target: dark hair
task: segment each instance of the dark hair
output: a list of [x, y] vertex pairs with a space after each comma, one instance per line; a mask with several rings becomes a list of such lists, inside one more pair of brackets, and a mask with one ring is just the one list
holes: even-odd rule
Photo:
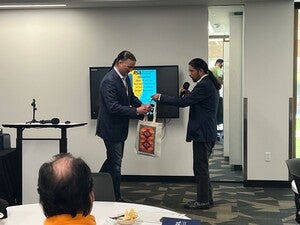
[[[39, 169], [38, 186], [38, 191], [40, 198], [40, 202], [43, 208], [44, 213], [46, 217], [49, 217], [62, 214], [69, 214], [73, 217], [75, 217], [77, 213], [82, 213], [84, 217], [89, 214], [92, 208], [92, 201], [90, 195], [93, 188], [93, 181], [90, 168], [81, 158], [74, 158], [70, 153], [65, 153], [54, 156], [54, 160], [43, 164]], [[65, 158], [69, 164], [65, 164], [67, 172], [62, 174], [54, 168], [54, 164], [59, 160]]]
[[217, 59], [215, 63], [215, 64], [218, 63], [223, 63], [224, 62], [223, 59]]
[[134, 55], [130, 52], [126, 50], [125, 50], [121, 52], [120, 52], [115, 60], [113, 61], [111, 69], [115, 66], [118, 61], [121, 60], [125, 61], [125, 60], [129, 59], [133, 61], [136, 61], [136, 59]]
[[212, 81], [213, 82], [216, 89], [219, 90], [221, 89], [221, 85], [217, 79], [209, 69], [207, 64], [203, 59], [199, 58], [193, 58], [189, 63], [190, 67], [191, 66], [198, 71], [201, 69], [203, 69], [206, 74], [208, 74], [208, 76]]

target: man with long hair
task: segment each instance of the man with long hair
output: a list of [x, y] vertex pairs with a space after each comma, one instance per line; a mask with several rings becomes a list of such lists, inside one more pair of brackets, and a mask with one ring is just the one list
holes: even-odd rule
[[158, 93], [152, 96], [152, 98], [162, 104], [175, 105], [173, 106], [185, 107], [190, 106], [189, 117], [186, 139], [187, 142], [193, 142], [193, 170], [197, 185], [197, 197], [195, 201], [191, 201], [185, 204], [184, 207], [190, 209], [208, 209], [214, 204], [213, 199], [212, 188], [209, 175], [209, 158], [216, 140], [216, 118], [219, 96], [218, 90], [222, 87], [209, 69], [208, 68], [207, 64], [203, 59], [195, 58], [190, 61], [188, 66], [189, 68], [189, 75], [196, 84], [192, 91], [188, 94], [184, 95], [184, 97], [170, 96]]
[[129, 72], [133, 70], [136, 62], [136, 57], [130, 52], [125, 50], [120, 53], [114, 61], [111, 69], [104, 77], [100, 85], [99, 94], [99, 110], [96, 134], [103, 139], [106, 147], [106, 152], [107, 158], [104, 162], [99, 172], [107, 172], [111, 174], [113, 182], [116, 199], [118, 201], [124, 201], [121, 195], [120, 189], [121, 177], [121, 167], [124, 150], [124, 145], [128, 135], [129, 119], [138, 117], [138, 115], [146, 114], [151, 109], [150, 105], [143, 105], [141, 101], [134, 95], [128, 75]]

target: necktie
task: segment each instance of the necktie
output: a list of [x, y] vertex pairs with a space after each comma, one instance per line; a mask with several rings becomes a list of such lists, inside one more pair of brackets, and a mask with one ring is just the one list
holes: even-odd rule
[[126, 81], [126, 77], [123, 77], [122, 80], [126, 90], [126, 94], [128, 95], [128, 86]]

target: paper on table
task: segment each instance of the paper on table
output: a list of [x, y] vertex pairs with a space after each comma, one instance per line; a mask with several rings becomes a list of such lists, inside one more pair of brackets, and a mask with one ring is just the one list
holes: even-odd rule
[[98, 223], [96, 224], [100, 225], [115, 225], [116, 224], [116, 220], [110, 218], [106, 218], [106, 219], [101, 221], [100, 224]]
[[187, 217], [183, 214], [181, 214], [174, 212], [158, 212], [140, 211], [138, 212], [139, 216], [139, 220], [138, 218], [137, 222], [140, 221], [148, 223], [161, 223], [161, 218], [163, 217], [180, 218], [185, 218]]

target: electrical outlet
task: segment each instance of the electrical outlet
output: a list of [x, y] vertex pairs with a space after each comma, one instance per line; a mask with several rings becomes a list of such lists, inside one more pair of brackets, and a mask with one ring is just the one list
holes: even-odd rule
[[265, 152], [265, 161], [267, 162], [271, 162], [271, 152]]

